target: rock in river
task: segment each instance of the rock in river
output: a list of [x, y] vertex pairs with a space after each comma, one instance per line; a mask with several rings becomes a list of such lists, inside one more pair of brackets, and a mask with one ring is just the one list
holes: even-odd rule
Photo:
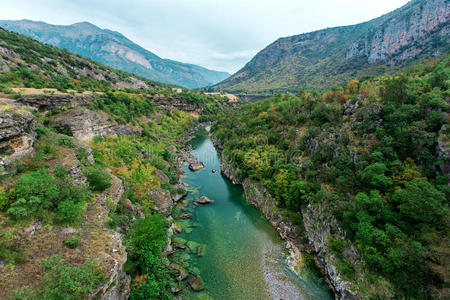
[[183, 212], [179, 213], [176, 217], [176, 219], [184, 219], [192, 217], [192, 214], [187, 212]]
[[172, 263], [168, 266], [171, 268], [178, 271], [179, 273], [176, 280], [181, 281], [187, 278], [188, 276], [188, 272], [181, 266], [174, 263]]
[[200, 170], [204, 168], [204, 164], [200, 162], [194, 162], [190, 164], [189, 165], [189, 169], [192, 171], [196, 171]]
[[195, 201], [196, 203], [201, 204], [206, 204], [213, 203], [213, 200], [212, 200], [205, 196], [201, 196], [195, 199]]
[[195, 276], [197, 277], [192, 277], [188, 282], [191, 287], [194, 291], [200, 291], [204, 289], [204, 285], [202, 279], [201, 280], [200, 276]]

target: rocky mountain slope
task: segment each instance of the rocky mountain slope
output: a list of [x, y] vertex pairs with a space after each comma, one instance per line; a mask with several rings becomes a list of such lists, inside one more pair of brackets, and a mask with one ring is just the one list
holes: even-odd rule
[[0, 28], [0, 299], [93, 299], [116, 300], [141, 297], [145, 299], [170, 298], [183, 287], [182, 279], [170, 269], [167, 256], [171, 248], [169, 241], [171, 219], [162, 214], [186, 194], [179, 180], [179, 167], [183, 157], [184, 139], [199, 118], [204, 119], [228, 105], [226, 98], [187, 91], [173, 91], [172, 86], [155, 82], [127, 73], [110, 68], [80, 56]]
[[314, 32], [279, 39], [256, 55], [245, 67], [229, 78], [210, 89], [215, 91], [263, 93], [267, 94], [283, 92], [294, 92], [306, 89], [325, 89], [347, 83], [351, 78], [378, 75], [398, 70], [416, 61], [426, 57], [436, 57], [446, 53], [450, 50], [449, 35], [450, 3], [445, 0], [413, 0], [401, 8], [379, 18], [360, 24], [321, 30]]
[[118, 32], [100, 28], [88, 22], [77, 23], [69, 26], [60, 26], [27, 20], [19, 21], [0, 21], [0, 27], [28, 36], [41, 42], [55, 46], [61, 49], [65, 49], [100, 62], [111, 67], [136, 74], [153, 80], [183, 86], [189, 88], [196, 88], [208, 86], [219, 82], [230, 76], [230, 74], [211, 70], [195, 65], [182, 63], [162, 58], [134, 43]]
[[299, 248], [314, 253], [316, 262], [324, 274], [337, 299], [444, 299], [449, 297], [448, 283], [448, 223], [450, 212], [448, 208], [449, 182], [449, 94], [450, 55], [446, 55], [436, 63], [419, 66], [414, 70], [391, 76], [382, 76], [361, 81], [353, 80], [347, 85], [321, 94], [315, 91], [267, 98], [221, 114], [211, 129], [221, 152], [222, 173], [236, 184], [242, 184], [248, 201], [258, 207], [287, 241], [294, 261]]

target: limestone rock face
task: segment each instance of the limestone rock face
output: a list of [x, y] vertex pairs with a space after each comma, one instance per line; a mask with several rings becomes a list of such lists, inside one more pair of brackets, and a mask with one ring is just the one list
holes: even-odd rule
[[150, 198], [155, 204], [155, 208], [166, 216], [169, 216], [172, 210], [173, 202], [170, 195], [169, 191], [160, 188], [157, 189], [149, 193]]
[[24, 104], [38, 109], [42, 111], [50, 111], [59, 108], [63, 108], [71, 106], [84, 106], [91, 102], [94, 98], [94, 94], [86, 94], [76, 95], [57, 93], [55, 94], [29, 94], [23, 95], [17, 100]]
[[155, 170], [155, 175], [157, 176], [159, 180], [163, 182], [167, 182], [168, 184], [169, 180], [169, 179], [167, 175], [162, 171], [158, 169]]
[[131, 278], [125, 272], [121, 272], [119, 275], [117, 282], [108, 292], [101, 297], [101, 300], [127, 300], [129, 296], [130, 292], [130, 288]]
[[96, 136], [106, 136], [110, 135], [114, 136], [121, 135], [139, 134], [140, 133], [136, 130], [127, 126], [117, 124], [117, 122], [108, 119], [108, 118], [104, 113], [96, 112], [83, 108], [77, 108], [51, 117], [50, 125], [58, 130], [69, 133], [81, 141], [87, 141], [91, 140]]
[[447, 39], [450, 32], [449, 20], [450, 16], [450, 7], [448, 1], [444, 0], [427, 0], [429, 1], [413, 1], [418, 4], [422, 2], [422, 5], [414, 5], [400, 9], [398, 14], [391, 13], [383, 24], [378, 28], [374, 28], [368, 32], [365, 36], [353, 44], [348, 51], [346, 57], [348, 59], [357, 56], [367, 57], [368, 61], [372, 63], [379, 61], [383, 61], [389, 64], [396, 64], [404, 60], [414, 57], [420, 53], [426, 51], [434, 55], [432, 47], [435, 39], [439, 38], [444, 40]]
[[1, 167], [8, 165], [13, 161], [24, 157], [32, 153], [33, 149], [32, 147], [36, 136], [34, 129], [38, 127], [38, 123], [34, 121], [34, 116], [31, 112], [25, 111], [21, 111], [22, 106], [13, 104], [12, 107], [13, 107], [12, 112], [0, 112], [0, 161]]

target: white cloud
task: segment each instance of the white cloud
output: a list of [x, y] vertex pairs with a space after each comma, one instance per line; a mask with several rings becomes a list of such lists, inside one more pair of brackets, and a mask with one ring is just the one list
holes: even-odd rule
[[382, 15], [405, 4], [408, 0], [380, 0], [374, 1], [346, 0], [188, 0], [67, 0], [0, 0], [0, 19], [26, 19], [39, 20], [53, 24], [70, 24], [81, 21], [88, 21], [100, 27], [118, 31], [145, 48], [162, 57], [201, 65], [213, 69], [234, 72], [241, 68], [252, 56], [279, 37], [298, 34], [324, 28], [359, 23]]

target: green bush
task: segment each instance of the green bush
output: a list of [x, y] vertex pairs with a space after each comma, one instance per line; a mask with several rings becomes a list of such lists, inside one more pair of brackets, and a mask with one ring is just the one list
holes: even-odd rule
[[57, 221], [63, 224], [68, 224], [80, 221], [81, 215], [83, 211], [83, 207], [82, 203], [75, 203], [74, 201], [70, 200], [66, 200], [58, 203], [57, 210]]
[[10, 208], [7, 211], [7, 213], [17, 220], [26, 219], [40, 215], [43, 209], [42, 200], [38, 197], [32, 196], [28, 199], [21, 198], [15, 202], [11, 204]]
[[173, 282], [170, 271], [167, 267], [162, 253], [167, 241], [167, 229], [168, 225], [166, 220], [162, 215], [157, 214], [148, 216], [144, 219], [139, 219], [127, 235], [126, 243], [129, 256], [129, 261], [127, 261], [127, 269], [134, 275], [148, 275], [146, 282], [134, 287], [131, 292], [130, 299], [169, 299], [173, 295], [169, 292], [170, 286]]
[[60, 145], [68, 147], [73, 148], [75, 147], [73, 141], [73, 139], [67, 136], [62, 136], [58, 138], [56, 142], [57, 142], [58, 145]]
[[68, 238], [64, 241], [64, 245], [71, 249], [73, 249], [77, 248], [79, 244], [81, 239], [77, 236], [76, 236]]
[[111, 185], [110, 180], [111, 180], [111, 176], [108, 172], [104, 172], [97, 167], [96, 167], [85, 168], [84, 173], [89, 183], [92, 190], [101, 192], [112, 186]]
[[86, 298], [94, 288], [105, 280], [105, 277], [100, 270], [97, 263], [89, 259], [82, 265], [78, 267], [63, 264], [59, 255], [55, 255], [50, 258], [42, 262], [42, 267], [44, 271], [42, 291], [42, 298], [51, 300], [62, 299], [72, 300]]
[[14, 291], [10, 299], [13, 300], [34, 300], [39, 299], [39, 297], [34, 289], [29, 286], [23, 286], [23, 287], [16, 291]]
[[12, 203], [7, 211], [7, 213], [17, 220], [38, 217], [47, 217], [46, 211], [52, 211], [56, 212], [56, 221], [66, 224], [78, 221], [83, 210], [84, 202], [89, 198], [89, 193], [85, 185], [74, 185], [64, 168], [55, 168], [55, 176], [53, 176], [44, 169], [24, 174], [16, 181], [14, 189], [10, 196], [14, 195], [16, 201]]

